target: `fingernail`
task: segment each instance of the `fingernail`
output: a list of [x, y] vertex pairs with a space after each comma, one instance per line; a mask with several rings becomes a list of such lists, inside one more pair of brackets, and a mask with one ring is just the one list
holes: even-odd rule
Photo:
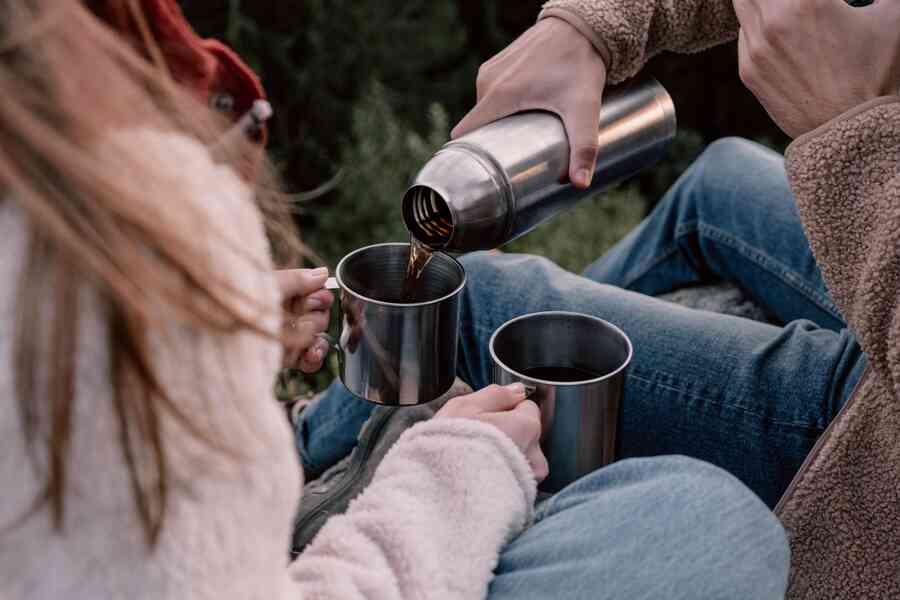
[[321, 277], [327, 277], [329, 271], [327, 267], [321, 267], [312, 270], [311, 275], [318, 278]]
[[505, 386], [509, 391], [517, 395], [524, 396], [526, 391], [524, 384], [520, 382], [518, 382]]
[[590, 185], [592, 177], [592, 172], [588, 169], [581, 169], [576, 173], [576, 177], [580, 186], [586, 187]]
[[324, 303], [320, 299], [313, 297], [306, 299], [306, 304], [309, 309], [314, 310], [324, 307]]

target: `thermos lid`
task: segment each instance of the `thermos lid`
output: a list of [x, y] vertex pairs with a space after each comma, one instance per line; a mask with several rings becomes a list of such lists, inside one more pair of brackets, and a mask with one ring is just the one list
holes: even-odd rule
[[[504, 183], [502, 171], [492, 166], [487, 158], [464, 144], [454, 143], [443, 148], [434, 155], [417, 175], [402, 200], [402, 217], [407, 228], [418, 241], [435, 250], [482, 247], [485, 241], [502, 239], [509, 230], [509, 185]], [[459, 227], [460, 223], [465, 223], [465, 227]]]

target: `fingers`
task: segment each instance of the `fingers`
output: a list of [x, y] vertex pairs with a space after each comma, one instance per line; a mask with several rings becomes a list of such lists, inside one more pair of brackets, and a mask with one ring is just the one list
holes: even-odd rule
[[328, 269], [324, 267], [316, 269], [300, 269], [278, 270], [275, 273], [283, 298], [288, 299], [297, 295], [307, 296], [322, 289], [328, 277]]
[[325, 358], [330, 348], [328, 343], [325, 339], [318, 338], [310, 348], [304, 352], [300, 358], [299, 365], [300, 370], [307, 374], [311, 374], [319, 371], [322, 367]]
[[502, 412], [511, 410], [515, 408], [525, 401], [526, 393], [524, 385], [520, 383], [515, 383], [507, 386], [490, 385], [474, 393], [464, 397], [473, 405], [477, 408], [477, 413], [490, 412]]
[[454, 398], [448, 401], [438, 412], [434, 418], [469, 418], [493, 425], [511, 439], [527, 459], [537, 481], [542, 481], [549, 474], [549, 465], [540, 447], [541, 429], [541, 413], [539, 407], [533, 401], [525, 399], [525, 388], [520, 383], [503, 387], [492, 385], [471, 394]]
[[453, 398], [446, 403], [438, 412], [438, 416], [449, 417], [473, 418], [486, 413], [504, 413], [513, 409], [525, 400], [525, 388], [521, 383], [503, 387], [493, 384], [473, 393]]
[[541, 416], [540, 408], [534, 401], [530, 400], [526, 400], [516, 405], [513, 411], [515, 412], [524, 418], [535, 421], [540, 426]]
[[298, 350], [302, 353], [311, 348], [316, 343], [318, 334], [326, 331], [329, 323], [329, 314], [326, 312], [315, 312], [294, 318], [289, 318], [285, 324], [285, 345], [288, 350]]
[[574, 186], [580, 189], [585, 189], [589, 187], [593, 178], [599, 149], [598, 141], [599, 119], [601, 100], [599, 89], [595, 97], [579, 100], [576, 106], [569, 108], [567, 112], [561, 115], [569, 138], [570, 148], [569, 179]]
[[334, 295], [331, 291], [325, 290], [320, 290], [306, 296], [298, 296], [300, 302], [294, 302], [291, 311], [300, 314], [304, 314], [308, 312], [319, 311], [328, 311], [331, 307], [334, 301]]
[[535, 444], [532, 448], [526, 455], [526, 457], [538, 483], [542, 482], [549, 474], [549, 465], [547, 459], [542, 450], [539, 444]]
[[526, 400], [514, 408], [510, 413], [517, 416], [523, 427], [523, 436], [527, 441], [527, 445], [524, 450], [525, 455], [531, 467], [537, 482], [543, 481], [549, 475], [549, 464], [540, 446], [541, 428], [541, 413], [537, 404], [530, 400]]
[[284, 351], [283, 366], [289, 368], [298, 368], [307, 373], [313, 373], [320, 369], [330, 348], [328, 342], [319, 336], [324, 329], [318, 324], [307, 320], [298, 322], [295, 327], [291, 327], [286, 334], [287, 338]]

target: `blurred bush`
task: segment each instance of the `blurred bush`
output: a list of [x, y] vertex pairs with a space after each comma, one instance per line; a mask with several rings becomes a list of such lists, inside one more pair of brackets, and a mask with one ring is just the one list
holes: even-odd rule
[[427, 111], [428, 129], [422, 136], [398, 118], [387, 89], [376, 80], [372, 80], [364, 95], [352, 109], [351, 137], [340, 144], [340, 163], [342, 167], [334, 208], [301, 206], [301, 215], [315, 217], [315, 226], [304, 234], [305, 242], [333, 266], [348, 250], [371, 243], [408, 240], [408, 236], [401, 220], [399, 201], [416, 169], [446, 140], [449, 129], [447, 113], [440, 104], [432, 103]]

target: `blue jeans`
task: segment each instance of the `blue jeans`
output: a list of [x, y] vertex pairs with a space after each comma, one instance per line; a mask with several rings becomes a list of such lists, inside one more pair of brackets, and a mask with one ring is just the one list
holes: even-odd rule
[[651, 599], [684, 600], [783, 599], [789, 570], [789, 549], [783, 528], [764, 504], [734, 477], [714, 466], [693, 459], [672, 456], [624, 460], [590, 474], [556, 494], [539, 508], [533, 525], [503, 549], [488, 594], [489, 600], [604, 599]]

